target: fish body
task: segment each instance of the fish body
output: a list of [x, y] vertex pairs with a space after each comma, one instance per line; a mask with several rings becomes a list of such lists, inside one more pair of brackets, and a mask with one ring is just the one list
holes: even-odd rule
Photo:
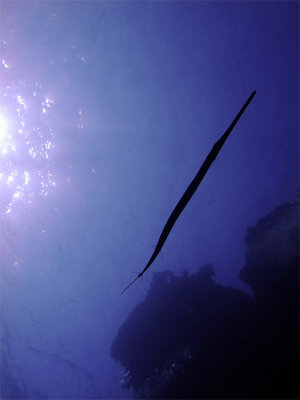
[[167, 221], [160, 236], [157, 244], [152, 255], [149, 260], [142, 272], [123, 290], [121, 294], [123, 294], [136, 280], [142, 276], [155, 260], [163, 246], [175, 223], [187, 204], [190, 200], [202, 181], [207, 172], [219, 153], [228, 137], [233, 129], [248, 106], [256, 94], [256, 90], [252, 92], [252, 93], [238, 113], [233, 121], [229, 127], [226, 131], [221, 137], [213, 146], [210, 152], [194, 178], [189, 185], [172, 212]]

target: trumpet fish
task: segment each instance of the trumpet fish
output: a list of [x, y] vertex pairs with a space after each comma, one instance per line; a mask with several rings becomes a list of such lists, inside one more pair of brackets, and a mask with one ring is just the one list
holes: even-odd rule
[[163, 246], [175, 223], [186, 206], [199, 186], [204, 177], [219, 153], [228, 137], [244, 112], [256, 94], [256, 89], [250, 96], [238, 113], [228, 129], [214, 145], [194, 178], [189, 185], [170, 215], [163, 229], [153, 253], [142, 272], [122, 291], [121, 295], [138, 279], [143, 276], [143, 275], [155, 260]]

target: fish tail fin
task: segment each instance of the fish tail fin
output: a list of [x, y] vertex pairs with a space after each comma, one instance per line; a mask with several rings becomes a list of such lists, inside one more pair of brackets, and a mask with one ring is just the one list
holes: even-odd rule
[[135, 281], [143, 275], [143, 273], [140, 273], [126, 288], [120, 293], [123, 294]]

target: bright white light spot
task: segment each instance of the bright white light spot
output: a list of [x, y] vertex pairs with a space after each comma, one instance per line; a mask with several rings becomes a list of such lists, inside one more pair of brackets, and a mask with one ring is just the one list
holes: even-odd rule
[[[25, 108], [23, 109], [27, 109], [27, 106], [23, 98], [19, 95], [17, 96], [17, 100], [19, 103], [20, 104]], [[20, 111], [19, 108], [18, 111]]]
[[10, 67], [9, 66], [3, 58], [1, 61], [4, 67], [4, 68], [9, 69]]
[[37, 156], [37, 152], [36, 152], [34, 147], [31, 147], [28, 151], [29, 155], [33, 158], [35, 158]]
[[16, 267], [19, 263], [19, 259], [18, 257], [14, 263], [13, 262], [13, 267]]
[[21, 196], [21, 192], [19, 191], [17, 192], [15, 192], [13, 196], [14, 201], [15, 199], [20, 197]]
[[7, 154], [9, 150], [14, 151], [16, 151], [16, 147], [15, 143], [11, 140], [11, 136], [9, 135], [5, 135], [7, 136], [1, 139], [3, 140], [0, 140], [0, 153], [3, 155]]
[[5, 138], [7, 129], [7, 122], [5, 118], [1, 115], [0, 116], [0, 141], [1, 141]]
[[24, 184], [27, 185], [29, 181], [30, 177], [29, 179], [29, 173], [26, 171], [24, 171]]
[[8, 179], [7, 180], [7, 184], [10, 185], [14, 180], [14, 179], [13, 175], [9, 175]]

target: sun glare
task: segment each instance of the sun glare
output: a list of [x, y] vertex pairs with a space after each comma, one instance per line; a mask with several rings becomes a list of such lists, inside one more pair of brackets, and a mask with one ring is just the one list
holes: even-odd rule
[[5, 139], [7, 130], [7, 125], [8, 125], [6, 120], [0, 113], [0, 143]]
[[[0, 88], [0, 136], [0, 191], [2, 199], [0, 214], [6, 214], [11, 212], [13, 204], [19, 199], [30, 203], [33, 195], [47, 196], [51, 187], [55, 187], [56, 184], [53, 177], [49, 158], [49, 154], [54, 147], [53, 143], [54, 133], [53, 128], [49, 126], [48, 120], [48, 116], [52, 111], [52, 106], [54, 101], [44, 94], [42, 85], [37, 82], [27, 84], [19, 81], [14, 87], [10, 86], [6, 86], [4, 90]], [[12, 116], [10, 123], [6, 114]]]

